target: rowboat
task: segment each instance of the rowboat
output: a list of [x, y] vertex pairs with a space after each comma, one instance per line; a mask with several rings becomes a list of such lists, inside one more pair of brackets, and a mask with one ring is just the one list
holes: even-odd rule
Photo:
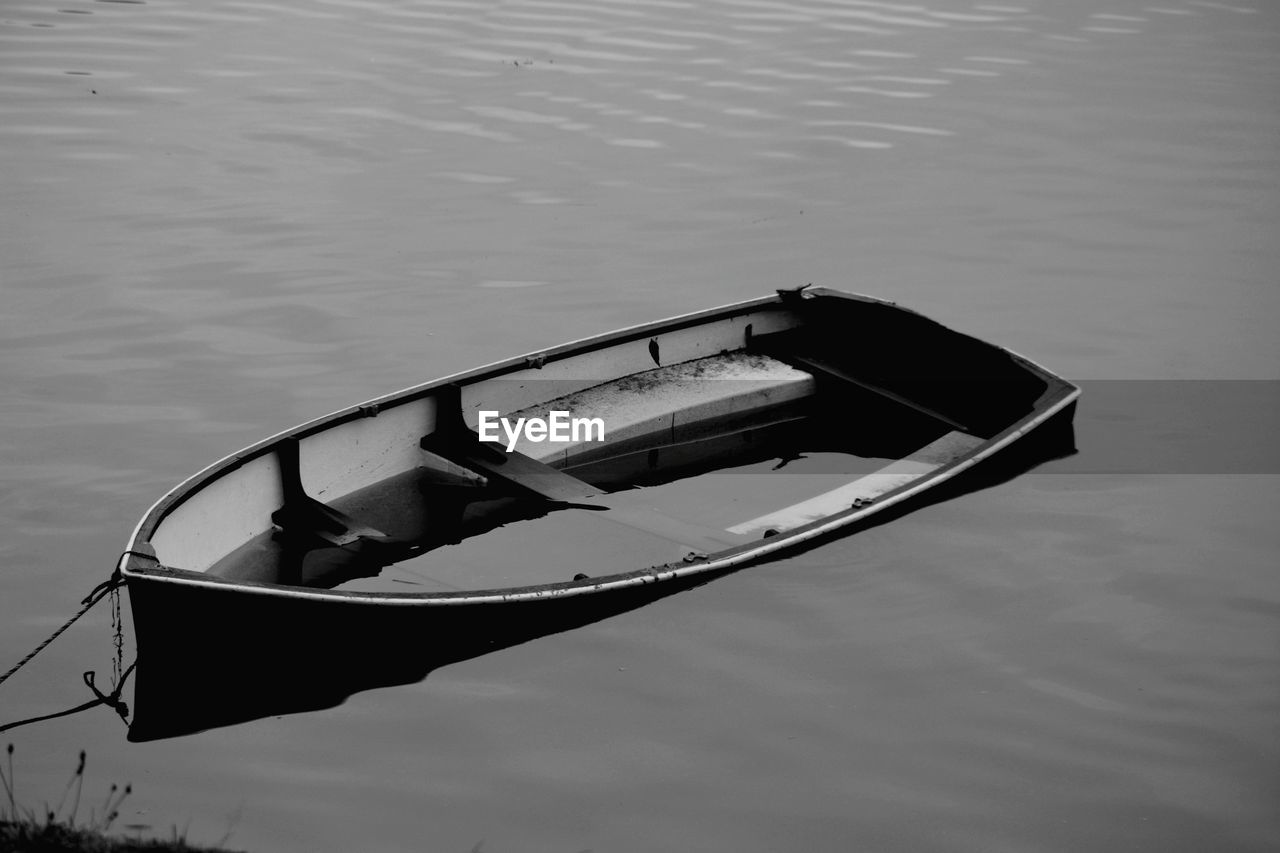
[[1070, 427], [1079, 388], [1024, 357], [958, 332], [892, 302], [823, 288], [806, 287], [575, 341], [391, 393], [287, 430], [220, 460], [169, 491], [142, 516], [120, 561], [138, 635], [140, 686], [149, 661], [210, 638], [223, 650], [235, 643], [241, 660], [290, 650], [295, 660], [326, 644], [329, 658], [357, 642], [414, 642], [424, 656], [461, 643], [465, 625], [484, 647], [607, 615], [786, 551], [865, 527], [947, 492], [944, 488], [1043, 436], [1059, 441]]

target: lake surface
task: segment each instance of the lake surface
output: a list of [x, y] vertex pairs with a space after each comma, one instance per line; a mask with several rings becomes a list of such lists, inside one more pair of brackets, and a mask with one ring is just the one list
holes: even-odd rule
[[[1280, 460], [1273, 439], [1280, 426], [1280, 6], [1260, 0], [1081, 0], [1077, 2], [583, 2], [548, 0], [275, 4], [253, 0], [6, 0], [0, 15], [0, 665], [5, 669], [67, 618], [111, 568], [138, 517], [165, 490], [208, 462], [305, 419], [440, 375], [586, 335], [812, 282], [889, 298], [1034, 358], [1083, 385], [1075, 457], [796, 556], [743, 571], [624, 615], [438, 669], [418, 683], [359, 692], [339, 706], [138, 744], [107, 708], [11, 730], [20, 803], [57, 802], [81, 748], [89, 752], [85, 800], [98, 804], [112, 782], [134, 785], [118, 823], [254, 850], [627, 851], [674, 850], [1274, 850], [1280, 843]], [[51, 713], [91, 698], [79, 675], [90, 668], [106, 686], [113, 660], [110, 614], [102, 604], [0, 689], [0, 723]]]

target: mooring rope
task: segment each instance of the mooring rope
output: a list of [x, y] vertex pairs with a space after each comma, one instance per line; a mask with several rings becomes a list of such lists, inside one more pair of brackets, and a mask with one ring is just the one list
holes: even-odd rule
[[81, 609], [37, 646], [21, 660], [0, 677], [0, 684], [2, 684], [48, 646], [104, 597], [123, 585], [124, 581], [118, 566], [106, 581], [99, 584], [83, 599]]
[[90, 671], [83, 674], [83, 681], [95, 695], [95, 698], [77, 706], [56, 712], [42, 715], [0, 725], [0, 733], [20, 727], [72, 715], [103, 705], [110, 707], [127, 723], [129, 710], [127, 704], [120, 698], [127, 681], [137, 665], [136, 661], [123, 671], [119, 682], [109, 695], [102, 693], [94, 684], [94, 673]]

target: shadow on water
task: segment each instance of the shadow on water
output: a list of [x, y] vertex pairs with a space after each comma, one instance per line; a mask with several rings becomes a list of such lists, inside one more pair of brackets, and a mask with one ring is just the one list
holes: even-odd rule
[[[613, 617], [709, 582], [737, 570], [731, 569], [681, 580], [578, 597], [463, 607], [438, 607], [427, 621], [411, 607], [352, 606], [349, 615], [256, 596], [247, 606], [239, 595], [233, 621], [207, 591], [178, 604], [182, 629], [178, 634], [158, 635], [139, 625], [140, 645], [129, 739], [143, 741], [175, 737], [262, 718], [332, 708], [361, 691], [422, 681], [435, 669]], [[795, 548], [788, 554], [802, 553], [848, 535], [895, 520], [916, 509], [1002, 484], [1044, 463], [1076, 453], [1070, 408], [1002, 453], [911, 500], [874, 515], [865, 522]]]

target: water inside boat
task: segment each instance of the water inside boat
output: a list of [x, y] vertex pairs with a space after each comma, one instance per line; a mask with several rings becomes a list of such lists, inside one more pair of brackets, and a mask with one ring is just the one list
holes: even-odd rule
[[[376, 533], [348, 541], [319, 539], [310, 528], [294, 536], [286, 525], [258, 535], [213, 565], [208, 574], [231, 579], [317, 588], [382, 592], [432, 592], [520, 587], [630, 571], [753, 542], [877, 496], [927, 474], [983, 442], [919, 410], [872, 392], [850, 387], [837, 394], [803, 394], [768, 405], [701, 420], [693, 438], [662, 428], [622, 429], [606, 450], [591, 447], [545, 470], [564, 478], [538, 494], [519, 478], [469, 476], [478, 460], [475, 446], [466, 454], [450, 454], [447, 441], [431, 446], [449, 465], [423, 465], [330, 501], [330, 508]], [[504, 451], [487, 444], [491, 472], [502, 472]], [[736, 396], [759, 395], [759, 389], [734, 384]], [[627, 378], [634, 396], [647, 392], [634, 378]], [[615, 405], [613, 425], [626, 421], [620, 406]], [[596, 398], [619, 389], [590, 389]], [[726, 394], [719, 388], [702, 394]]]

